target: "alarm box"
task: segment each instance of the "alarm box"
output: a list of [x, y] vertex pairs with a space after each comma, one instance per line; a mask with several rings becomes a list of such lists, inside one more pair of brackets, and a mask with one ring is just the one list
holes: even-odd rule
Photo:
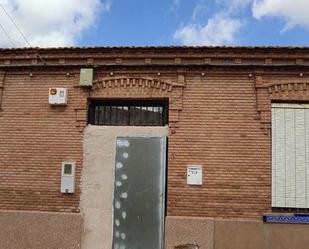
[[49, 88], [49, 104], [52, 105], [67, 105], [68, 94], [68, 90], [65, 88]]

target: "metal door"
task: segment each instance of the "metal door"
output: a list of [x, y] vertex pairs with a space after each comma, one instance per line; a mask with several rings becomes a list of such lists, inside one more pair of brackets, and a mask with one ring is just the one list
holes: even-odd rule
[[165, 184], [166, 142], [166, 137], [117, 137], [116, 142], [115, 183], [114, 198], [113, 206], [114, 208], [113, 249], [163, 249], [164, 231]]

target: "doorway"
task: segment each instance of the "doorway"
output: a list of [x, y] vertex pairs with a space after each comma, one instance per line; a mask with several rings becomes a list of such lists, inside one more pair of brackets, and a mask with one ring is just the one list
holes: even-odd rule
[[113, 212], [113, 249], [163, 249], [164, 233], [165, 200], [166, 146], [166, 137], [116, 137], [116, 144], [115, 169]]

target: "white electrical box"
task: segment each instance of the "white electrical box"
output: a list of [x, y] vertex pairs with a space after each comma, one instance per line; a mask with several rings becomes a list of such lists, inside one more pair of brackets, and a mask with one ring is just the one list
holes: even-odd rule
[[202, 173], [202, 166], [200, 165], [188, 165], [187, 170], [187, 184], [190, 185], [202, 185], [203, 174]]
[[52, 105], [67, 105], [68, 94], [68, 90], [65, 88], [49, 88], [49, 104]]
[[61, 193], [74, 193], [75, 191], [75, 162], [70, 161], [66, 161], [62, 163], [61, 182]]

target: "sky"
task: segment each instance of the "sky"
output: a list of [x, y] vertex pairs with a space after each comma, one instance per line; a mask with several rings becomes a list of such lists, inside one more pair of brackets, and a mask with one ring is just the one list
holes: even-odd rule
[[0, 47], [18, 47], [35, 46], [42, 47], [77, 46], [139, 46], [202, 45], [212, 46], [219, 45], [244, 46], [309, 46], [309, 0], [0, 0]]

